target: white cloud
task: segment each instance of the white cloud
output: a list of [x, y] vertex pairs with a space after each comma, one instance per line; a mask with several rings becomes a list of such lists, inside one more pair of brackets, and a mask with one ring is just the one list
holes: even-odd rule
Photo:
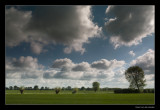
[[31, 42], [31, 46], [30, 44], [32, 52], [36, 54], [40, 54], [41, 52], [45, 52], [45, 50], [43, 48], [43, 44], [35, 42]]
[[140, 43], [144, 37], [146, 37], [151, 34], [154, 33], [154, 6], [135, 6], [128, 5], [130, 6], [108, 6], [108, 8], [106, 10], [106, 15], [111, 14], [115, 16], [115, 18], [106, 18], [109, 19], [105, 24], [105, 30], [111, 34], [110, 41], [113, 45], [114, 45], [115, 49], [123, 45], [128, 46], [136, 45]]
[[[86, 62], [77, 63], [77, 64], [73, 63], [71, 60], [66, 58], [62, 59], [56, 59], [53, 63], [53, 64], [52, 68], [46, 70], [42, 69], [43, 67], [42, 65], [38, 64], [38, 60], [29, 56], [27, 57], [23, 57], [23, 56], [18, 59], [14, 58], [9, 59], [8, 57], [6, 60], [6, 86], [14, 85], [21, 86], [32, 86], [36, 85], [43, 86], [47, 86], [53, 88], [57, 86], [64, 87], [70, 86], [73, 87], [83, 87], [81, 86], [88, 87], [92, 87], [92, 82], [96, 81], [100, 82], [100, 86], [103, 87], [123, 87], [127, 88], [129, 83], [127, 81], [124, 74], [125, 70], [124, 65], [119, 62], [115, 60], [113, 60], [107, 61], [111, 63], [111, 61], [113, 66], [107, 67], [109, 69], [103, 70], [105, 69], [93, 68], [91, 66], [94, 62], [90, 64]], [[145, 77], [147, 81], [147, 86], [145, 87], [153, 87], [154, 83], [154, 75], [152, 74], [146, 74]], [[95, 62], [99, 62], [107, 59], [102, 59], [98, 61]], [[121, 68], [120, 66], [116, 65], [121, 65]]]
[[[73, 63], [70, 59], [66, 58], [62, 59], [56, 59], [53, 63], [52, 67], [53, 69], [57, 69], [56, 72], [45, 72], [43, 76], [45, 77], [43, 78], [48, 78], [48, 79], [52, 78], [67, 79], [73, 79], [86, 80], [97, 79], [95, 78], [102, 79], [107, 78], [109, 81], [114, 75], [114, 69], [122, 67], [125, 63], [124, 61], [118, 61], [114, 59], [114, 60], [109, 61], [105, 59], [101, 59], [100, 61], [96, 61], [91, 64], [90, 64], [87, 62], [82, 62], [77, 64]], [[100, 64], [100, 62], [103, 62], [103, 64]], [[100, 67], [101, 66], [103, 67]]]
[[148, 81], [146, 82], [147, 86], [144, 88], [155, 88], [155, 83], [152, 79], [152, 81]]
[[86, 71], [90, 68], [90, 64], [89, 66], [88, 62], [84, 62], [80, 63], [76, 65], [72, 68], [72, 71]]
[[149, 74], [145, 75], [146, 82], [147, 81], [154, 81], [155, 76], [156, 75], [152, 74], [147, 75]]
[[34, 58], [30, 56], [26, 56], [28, 57], [21, 56], [19, 59], [14, 58], [6, 59], [6, 68], [5, 66], [6, 72], [6, 78], [23, 78], [21, 79], [28, 78], [37, 78], [41, 76], [43, 72], [43, 70], [42, 72], [43, 66], [39, 64], [38, 65], [38, 61], [37, 58]]
[[96, 61], [91, 64], [92, 68], [101, 69], [108, 70], [109, 69], [113, 69], [119, 67], [120, 67], [125, 64], [125, 61], [117, 61], [116, 59], [109, 61], [105, 59], [101, 59], [100, 61]]
[[136, 54], [132, 51], [129, 51], [129, 54], [134, 57], [135, 55]]
[[53, 63], [52, 67], [54, 68], [58, 68], [69, 67], [74, 65], [72, 61], [70, 59], [66, 58], [62, 59], [56, 59]]
[[54, 75], [59, 71], [52, 69], [51, 69], [44, 71], [43, 76], [43, 77], [47, 79], [54, 78]]
[[125, 71], [125, 68], [123, 67], [119, 68], [121, 69], [116, 70], [114, 75], [116, 75], [113, 77], [121, 77], [126, 75], [124, 75]]
[[30, 42], [31, 44], [31, 49], [33, 53], [39, 54], [43, 52], [43, 48], [45, 45], [52, 44], [61, 44], [65, 46], [64, 51], [64, 52], [68, 54], [72, 52], [72, 50], [79, 52], [82, 54], [86, 51], [83, 47], [84, 42], [85, 43], [89, 43], [89, 39], [96, 37], [100, 37], [101, 31], [103, 29], [96, 24], [92, 21], [93, 17], [91, 10], [91, 6], [36, 6], [36, 7], [35, 11], [31, 12], [32, 11], [21, 11], [14, 8], [6, 9], [5, 23], [6, 31], [6, 45], [9, 46], [15, 46], [19, 45], [21, 42]]
[[[106, 79], [100, 79], [84, 80], [78, 80], [62, 79], [55, 79], [57, 78], [47, 79], [40, 78], [36, 79], [15, 79], [17, 80], [13, 79], [6, 79], [6, 85], [7, 87], [17, 85], [17, 86], [34, 87], [34, 85], [38, 85], [40, 87], [47, 87], [45, 86], [52, 88], [54, 88], [58, 86], [60, 87], [64, 87], [71, 86], [72, 88], [75, 87], [79, 87], [79, 88], [83, 86], [87, 88], [88, 87], [92, 87], [92, 83], [95, 81], [97, 81], [101, 84], [100, 85], [101, 88], [106, 87], [115, 88], [113, 87], [122, 88], [128, 88], [129, 84], [126, 80], [122, 78], [114, 79], [110, 80], [110, 81]], [[146, 82], [147, 84], [148, 85], [144, 88], [153, 88], [154, 86], [154, 81], [150, 81]]]
[[155, 72], [155, 56], [154, 58], [155, 54], [154, 50], [150, 49], [148, 49], [148, 51], [141, 56], [137, 57], [135, 60], [131, 61], [130, 65], [131, 63], [131, 65], [135, 65], [139, 66], [143, 69], [146, 74], [154, 74]]

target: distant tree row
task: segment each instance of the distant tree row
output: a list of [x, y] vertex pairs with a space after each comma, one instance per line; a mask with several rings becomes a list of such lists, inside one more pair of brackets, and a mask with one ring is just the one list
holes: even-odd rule
[[[37, 85], [33, 86], [35, 87], [24, 87], [26, 91], [27, 90], [53, 90], [56, 88], [43, 87], [44, 86], [40, 87]], [[16, 86], [12, 86], [6, 87], [6, 90], [18, 90], [21, 88], [19, 87], [15, 85]], [[70, 90], [75, 89], [70, 86], [67, 87], [62, 87], [61, 90]], [[82, 90], [93, 90], [93, 88], [88, 88], [90, 87], [85, 88], [83, 85], [82, 87], [77, 89]]]
[[[24, 87], [26, 91], [27, 90], [50, 90], [50, 88], [48, 87], [43, 87], [43, 85], [40, 89], [38, 86], [38, 85], [33, 86], [35, 87]], [[21, 88], [19, 87], [15, 85], [16, 86], [12, 86], [6, 87], [6, 90], [19, 90]]]
[[[22, 95], [25, 89], [26, 90], [54, 90], [57, 95], [61, 90], [61, 88], [60, 87], [52, 88], [54, 89], [49, 89], [49, 87], [43, 87], [43, 86], [39, 89], [38, 85], [36, 85], [32, 88], [33, 87], [25, 87], [23, 86], [19, 87], [15, 85], [14, 87], [10, 86], [8, 87], [10, 88], [6, 87], [6, 90], [19, 90]], [[97, 82], [93, 82], [92, 84], [93, 88], [88, 88], [90, 87], [86, 88], [82, 86], [80, 89], [81, 90], [94, 90], [95, 92], [99, 90], [100, 86], [99, 88], [100, 84]], [[74, 87], [76, 88], [71, 88], [71, 86], [67, 86], [69, 87], [64, 88], [66, 87], [62, 87], [62, 90], [72, 90], [72, 94], [74, 94], [78, 92], [79, 88]]]

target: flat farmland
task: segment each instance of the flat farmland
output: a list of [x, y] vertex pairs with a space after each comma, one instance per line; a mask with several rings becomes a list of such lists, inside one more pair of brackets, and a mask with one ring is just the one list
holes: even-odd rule
[[34, 91], [30, 90], [28, 92], [26, 91], [25, 90], [24, 94], [19, 94], [19, 92], [13, 91], [9, 93], [7, 90], [6, 95], [6, 104], [154, 104], [154, 94], [152, 93], [147, 93], [123, 94], [115, 94], [112, 92], [100, 92], [94, 93], [94, 91], [86, 92], [79, 92], [75, 94], [71, 94], [71, 92], [70, 91], [60, 92], [60, 94], [56, 94], [52, 91], [47, 91], [39, 93], [33, 90]]

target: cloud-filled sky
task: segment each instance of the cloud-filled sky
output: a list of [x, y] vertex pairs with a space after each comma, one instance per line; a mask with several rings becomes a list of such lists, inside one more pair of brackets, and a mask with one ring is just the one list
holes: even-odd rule
[[154, 88], [155, 62], [154, 62], [155, 51], [154, 42], [155, 38], [154, 27], [155, 17], [154, 19], [155, 11], [154, 6], [150, 5], [144, 5], [140, 6], [132, 5], [110, 6], [105, 5], [101, 6], [96, 5], [94, 6], [84, 5], [86, 6], [74, 5], [64, 6], [58, 5], [60, 6], [5, 6], [5, 30], [6, 62], [5, 66], [6, 86], [14, 85], [21, 86], [32, 86], [37, 85], [42, 86], [46, 86], [53, 88], [57, 86], [64, 87], [70, 86], [73, 87], [92, 87], [92, 81], [99, 81], [101, 87], [118, 87], [127, 88], [129, 84], [125, 78], [124, 73], [127, 68], [134, 65], [140, 66], [144, 71], [147, 82], [147, 88]]

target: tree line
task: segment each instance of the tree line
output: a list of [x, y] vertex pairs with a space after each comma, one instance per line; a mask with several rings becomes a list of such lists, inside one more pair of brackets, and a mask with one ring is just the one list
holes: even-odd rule
[[[37, 86], [36, 84], [34, 87], [24, 87], [26, 91], [27, 90], [51, 90], [51, 88], [47, 87], [43, 87], [43, 86], [39, 88], [38, 84]], [[19, 87], [15, 85], [16, 86], [11, 86], [4, 88], [7, 90], [19, 90], [21, 86]]]
[[[25, 87], [23, 86], [19, 87], [15, 85], [16, 86], [11, 87], [13, 86], [9, 86], [9, 87], [10, 88], [6, 87], [6, 90], [19, 90], [22, 95], [25, 89], [26, 90], [54, 90], [56, 93], [57, 94], [62, 90], [73, 90], [72, 93], [73, 94], [77, 93], [79, 89], [80, 88], [78, 88], [74, 87], [76, 88], [71, 88], [71, 86], [65, 87], [67, 88], [63, 87], [62, 88], [58, 87], [50, 89], [49, 87], [43, 87], [43, 85], [40, 89], [38, 86], [39, 85], [35, 85], [32, 89], [32, 87]], [[99, 88], [100, 84], [99, 82], [93, 82], [92, 85], [94, 87], [90, 88], [88, 88], [90, 87], [86, 88], [82, 86], [80, 89], [81, 90], [94, 90], [95, 92], [99, 90], [100, 86]]]
[[145, 89], [141, 90], [143, 89], [139, 90], [137, 89], [133, 89], [127, 88], [129, 89], [118, 89], [114, 90], [114, 93], [154, 93], [154, 89]]
[[[37, 85], [33, 86], [35, 87], [24, 87], [26, 91], [27, 90], [53, 90], [56, 88], [44, 87], [45, 86], [40, 87]], [[7, 90], [19, 90], [21, 86], [19, 87], [15, 85], [16, 86], [11, 86], [4, 88]], [[62, 87], [61, 90], [70, 90], [75, 89], [70, 86], [66, 86], [68, 87]], [[87, 87], [85, 88], [83, 85], [82, 87], [77, 89], [82, 90], [93, 90], [93, 88]], [[106, 90], [106, 88], [101, 88], [101, 90]]]

